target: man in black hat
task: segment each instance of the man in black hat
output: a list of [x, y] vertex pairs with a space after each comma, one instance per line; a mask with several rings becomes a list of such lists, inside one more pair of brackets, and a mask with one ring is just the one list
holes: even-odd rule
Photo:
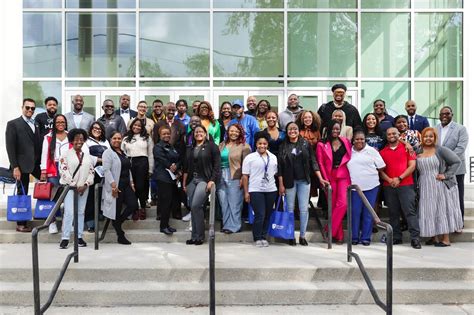
[[362, 123], [360, 115], [356, 107], [344, 100], [347, 87], [343, 84], [334, 84], [331, 89], [333, 93], [333, 98], [334, 100], [322, 105], [318, 111], [322, 121], [321, 131], [326, 127], [328, 123], [332, 118], [332, 113], [337, 109], [343, 110], [346, 116], [346, 125], [354, 128], [357, 126], [362, 126]]

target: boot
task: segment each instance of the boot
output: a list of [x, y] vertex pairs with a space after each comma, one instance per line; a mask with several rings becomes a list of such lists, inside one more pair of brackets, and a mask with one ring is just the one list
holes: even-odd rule
[[145, 220], [146, 218], [146, 209], [142, 209], [144, 208], [140, 209], [139, 210], [139, 219], [141, 220]]
[[126, 235], [122, 234], [118, 236], [118, 240], [116, 241], [120, 244], [125, 245], [129, 245], [132, 243], [124, 236]]
[[138, 219], [139, 221], [139, 210], [135, 210], [132, 215], [132, 218], [135, 223]]

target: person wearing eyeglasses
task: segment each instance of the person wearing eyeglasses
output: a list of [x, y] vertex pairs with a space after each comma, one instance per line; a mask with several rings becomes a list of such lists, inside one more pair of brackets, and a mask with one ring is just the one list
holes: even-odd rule
[[[20, 183], [24, 186], [24, 194], [28, 194], [28, 189], [30, 178], [30, 174], [39, 179], [41, 173], [40, 169], [41, 147], [41, 138], [39, 125], [32, 119], [36, 106], [35, 101], [30, 98], [24, 98], [22, 106], [22, 115], [19, 117], [8, 122], [6, 127], [5, 138], [7, 153], [11, 169], [13, 170], [13, 176], [17, 182], [17, 189], [19, 195], [23, 193]], [[21, 232], [31, 232], [31, 228], [27, 226], [27, 221], [18, 221], [16, 231]]]
[[119, 131], [124, 136], [127, 131], [126, 124], [122, 117], [114, 112], [114, 104], [111, 99], [104, 100], [102, 108], [105, 114], [97, 120], [104, 125], [106, 134], [106, 138], [109, 139], [114, 131]]

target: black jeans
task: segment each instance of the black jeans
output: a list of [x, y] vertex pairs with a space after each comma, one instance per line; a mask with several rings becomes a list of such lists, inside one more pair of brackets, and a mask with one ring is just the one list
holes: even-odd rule
[[170, 183], [158, 180], [157, 181], [158, 188], [157, 193], [157, 206], [158, 210], [161, 215], [160, 222], [160, 229], [165, 229], [169, 227], [169, 223], [170, 215], [172, 211], [176, 206], [176, 201], [179, 197], [177, 187], [175, 183]]
[[400, 226], [400, 216], [402, 210], [407, 220], [408, 228], [412, 240], [415, 239], [419, 239], [420, 230], [419, 226], [418, 215], [416, 207], [416, 193], [413, 185], [407, 185], [394, 188], [387, 186], [383, 186], [385, 201], [388, 205], [390, 218], [390, 223], [393, 229], [393, 236], [394, 240], [402, 240], [402, 232]]
[[[121, 191], [118, 195], [116, 202], [116, 218], [113, 222], [113, 226], [116, 231], [118, 236], [123, 235], [124, 233], [121, 227], [123, 223], [132, 213], [138, 209], [138, 204], [136, 196], [132, 189], [130, 185], [119, 185], [119, 190]], [[122, 210], [124, 204], [127, 206]]]
[[275, 201], [277, 197], [277, 191], [272, 192], [250, 192], [250, 203], [252, 207], [255, 214], [254, 221], [252, 229], [254, 241], [262, 240], [266, 239], [268, 229], [269, 219], [271, 215]]
[[139, 200], [140, 204], [140, 208], [144, 209], [146, 206], [146, 202], [148, 198], [149, 186], [149, 181], [148, 174], [149, 170], [148, 157], [131, 157], [131, 171], [135, 188], [135, 192], [136, 196]]
[[456, 175], [456, 179], [458, 184], [459, 197], [460, 205], [463, 221], [464, 223], [464, 177], [465, 175], [463, 174], [461, 175]]

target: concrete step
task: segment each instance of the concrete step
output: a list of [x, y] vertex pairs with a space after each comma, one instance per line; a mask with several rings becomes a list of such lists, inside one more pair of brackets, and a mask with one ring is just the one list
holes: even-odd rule
[[[216, 306], [216, 313], [226, 315], [238, 315], [242, 314], [255, 315], [294, 314], [309, 315], [320, 314], [343, 315], [351, 314], [380, 315], [382, 312], [380, 308], [373, 304], [363, 304], [353, 305], [289, 305], [267, 306], [263, 305], [253, 306]], [[64, 307], [52, 305], [47, 312], [48, 315], [62, 315], [66, 314], [71, 315], [96, 314], [107, 315], [127, 315], [131, 314], [138, 315], [161, 314], [182, 314], [205, 315], [209, 314], [209, 309], [207, 305], [190, 307], [174, 306], [131, 306], [109, 307], [74, 307], [68, 306]], [[442, 315], [459, 315], [474, 314], [474, 305], [470, 304], [453, 305], [433, 304], [429, 305], [423, 304], [394, 304], [393, 309], [393, 315], [419, 314]], [[27, 315], [34, 313], [33, 307], [3, 306], [2, 309], [6, 314]]]
[[[374, 301], [364, 281], [326, 281], [322, 283], [277, 281], [239, 281], [237, 282], [216, 282], [216, 304], [221, 305], [283, 305], [290, 304], [294, 305], [317, 304], [367, 304]], [[182, 306], [205, 305], [209, 302], [209, 283], [185, 282], [180, 283], [144, 281], [136, 282], [114, 282], [108, 281], [91, 283], [79, 282], [63, 282], [55, 298], [55, 305], [74, 306], [83, 306], [86, 300], [88, 306], [149, 305], [178, 305]], [[457, 281], [446, 282], [442, 281], [425, 282], [413, 281], [400, 281], [393, 284], [394, 303], [405, 304], [417, 303], [428, 304], [433, 303], [468, 304], [473, 302], [474, 289], [471, 282]], [[24, 305], [32, 302], [32, 284], [0, 281], [0, 304], [5, 305]], [[53, 283], [42, 283], [41, 300], [46, 301]], [[385, 281], [373, 281], [374, 286], [382, 297], [385, 295]]]
[[[132, 229], [125, 230], [127, 238], [132, 242], [163, 242], [167, 243], [178, 242], [184, 242], [191, 237], [191, 232], [179, 230], [171, 236], [160, 233], [158, 229], [154, 230], [150, 229]], [[0, 243], [31, 243], [31, 233], [19, 233], [13, 229], [3, 230], [0, 230]], [[227, 235], [227, 234], [216, 232], [216, 242], [240, 242], [253, 243], [253, 237], [251, 231], [246, 230], [241, 232]], [[474, 229], [464, 229], [462, 234], [451, 234], [450, 239], [453, 243], [462, 242], [472, 242], [474, 239]], [[59, 243], [61, 239], [61, 233], [52, 235], [46, 231], [42, 231], [39, 236], [39, 243]], [[307, 231], [306, 236], [307, 242], [324, 242], [320, 231]], [[109, 228], [103, 243], [116, 243], [116, 235], [114, 229]], [[94, 233], [84, 232], [83, 239], [92, 245], [94, 241]], [[384, 231], [380, 231], [372, 235], [372, 243], [379, 243]], [[409, 245], [410, 239], [409, 235], [406, 231], [403, 235], [403, 241]], [[295, 238], [298, 239], [299, 233], [298, 230], [295, 234]], [[208, 238], [206, 231], [206, 239]], [[71, 241], [73, 237], [71, 233]], [[280, 239], [276, 241], [282, 242]]]

